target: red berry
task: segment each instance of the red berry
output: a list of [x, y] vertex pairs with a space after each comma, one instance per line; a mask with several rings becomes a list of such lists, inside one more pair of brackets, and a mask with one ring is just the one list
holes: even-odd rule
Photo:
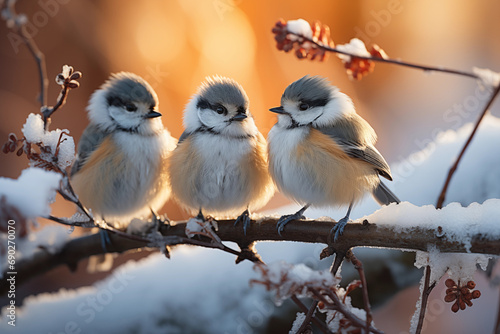
[[456, 284], [454, 280], [452, 279], [448, 279], [445, 281], [445, 285], [450, 288], [452, 287], [456, 287]]

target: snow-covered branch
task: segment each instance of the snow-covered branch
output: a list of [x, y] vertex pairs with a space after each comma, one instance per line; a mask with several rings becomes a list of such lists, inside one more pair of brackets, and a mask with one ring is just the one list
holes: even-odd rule
[[[391, 206], [359, 221], [348, 224], [342, 237], [334, 244], [330, 245], [330, 251], [344, 253], [354, 247], [378, 247], [420, 251], [427, 251], [431, 248], [447, 253], [475, 253], [500, 255], [500, 236], [489, 229], [495, 222], [492, 218], [500, 209], [499, 200], [491, 200], [482, 205], [473, 205], [456, 214], [468, 219], [467, 215], [480, 217], [481, 221], [450, 221], [446, 216], [448, 206], [442, 210], [433, 210], [431, 206], [418, 208], [407, 203], [397, 206]], [[252, 222], [245, 236], [242, 229], [233, 226], [235, 220], [219, 220], [217, 235], [223, 242], [234, 242], [244, 248], [258, 241], [290, 241], [327, 244], [328, 235], [335, 222], [331, 220], [306, 220], [290, 222], [280, 236], [277, 232], [276, 225], [278, 217], [268, 217]], [[17, 269], [19, 282], [38, 276], [56, 267], [64, 264], [74, 267], [78, 262], [91, 256], [107, 253], [102, 247], [101, 237], [98, 233], [70, 240], [55, 252], [49, 252], [45, 249], [40, 249], [31, 256], [17, 262]], [[204, 237], [190, 239], [186, 237], [187, 222], [175, 222], [172, 226], [164, 225], [160, 228], [160, 233], [165, 237], [163, 245], [194, 244], [207, 247], [211, 245], [212, 239]], [[106, 247], [108, 252], [117, 253], [149, 247], [161, 247], [153, 238], [125, 238], [121, 235], [110, 233], [111, 243]], [[407, 221], [413, 222], [417, 211], [423, 211], [421, 217], [426, 223], [411, 225], [401, 220], [400, 224], [393, 224], [401, 216], [408, 215]], [[456, 234], [450, 228], [452, 223], [456, 223]], [[457, 212], [456, 207], [451, 204], [450, 212]], [[387, 222], [383, 221], [385, 215]]]

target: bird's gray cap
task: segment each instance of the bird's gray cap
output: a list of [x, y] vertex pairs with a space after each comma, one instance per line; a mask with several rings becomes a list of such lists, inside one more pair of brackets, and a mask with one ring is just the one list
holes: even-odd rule
[[207, 77], [205, 81], [201, 85], [198, 91], [200, 97], [207, 100], [210, 104], [225, 103], [243, 107], [246, 109], [248, 106], [248, 97], [242, 86], [232, 79], [219, 76], [215, 76], [211, 77]]
[[325, 105], [331, 97], [332, 89], [333, 88], [330, 83], [326, 78], [318, 76], [311, 76], [307, 75], [289, 85], [285, 90], [282, 96], [282, 102], [284, 99], [305, 102], [317, 102], [315, 104]]
[[141, 102], [149, 105], [156, 106], [158, 103], [157, 95], [149, 83], [139, 76], [129, 72], [120, 72], [111, 75], [109, 79], [100, 87], [107, 92], [106, 96], [110, 105], [130, 102]]

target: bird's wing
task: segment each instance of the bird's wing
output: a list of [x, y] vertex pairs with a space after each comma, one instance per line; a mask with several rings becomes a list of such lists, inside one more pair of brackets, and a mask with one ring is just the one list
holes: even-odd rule
[[179, 144], [186, 139], [191, 135], [192, 135], [192, 132], [188, 132], [186, 129], [181, 135], [179, 139], [177, 144]]
[[334, 126], [324, 126], [320, 127], [314, 127], [319, 131], [328, 136], [337, 143], [348, 156], [364, 161], [372, 165], [380, 175], [392, 181], [392, 178], [389, 166], [377, 149], [373, 145], [367, 144], [362, 144], [360, 140], [351, 134], [350, 138], [348, 138], [346, 131]]
[[84, 131], [80, 139], [78, 146], [78, 153], [74, 163], [71, 170], [71, 175], [75, 175], [82, 167], [87, 159], [92, 153], [102, 142], [110, 133], [102, 130], [98, 127], [96, 125], [90, 124]]

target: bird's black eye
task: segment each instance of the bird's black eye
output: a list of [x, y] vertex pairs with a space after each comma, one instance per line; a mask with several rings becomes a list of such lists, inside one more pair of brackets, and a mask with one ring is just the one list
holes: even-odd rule
[[130, 112], [134, 112], [137, 111], [137, 107], [132, 103], [126, 103], [125, 106], [126, 110]]
[[219, 114], [227, 114], [227, 110], [224, 106], [220, 105], [218, 105], [215, 107], [215, 111]]
[[308, 109], [309, 107], [310, 106], [306, 103], [301, 103], [299, 106], [299, 110], [303, 111]]

